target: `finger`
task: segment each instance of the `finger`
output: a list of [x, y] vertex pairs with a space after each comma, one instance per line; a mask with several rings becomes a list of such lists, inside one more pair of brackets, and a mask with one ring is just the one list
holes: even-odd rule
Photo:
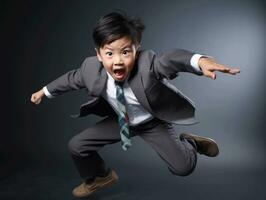
[[41, 100], [42, 99], [38, 99], [36, 102], [36, 105], [40, 104]]
[[35, 96], [32, 96], [31, 98], [31, 102], [33, 102], [33, 104], [35, 100]]
[[230, 68], [222, 65], [217, 65], [215, 69], [218, 71], [225, 73], [226, 73], [230, 72]]
[[40, 104], [38, 102], [41, 100], [35, 96], [34, 95], [31, 99], [31, 101], [35, 104]]
[[220, 69], [218, 70], [225, 73], [235, 74], [240, 73], [240, 69], [236, 68], [232, 68], [222, 65], [220, 65], [216, 68]]
[[216, 74], [214, 73], [212, 73], [212, 79], [215, 80], [216, 78]]
[[241, 72], [240, 71], [240, 70], [236, 68], [231, 68], [233, 69], [230, 69], [229, 73], [234, 75]]
[[203, 71], [204, 75], [214, 80], [216, 79], [216, 74], [210, 71], [204, 71], [204, 73]]

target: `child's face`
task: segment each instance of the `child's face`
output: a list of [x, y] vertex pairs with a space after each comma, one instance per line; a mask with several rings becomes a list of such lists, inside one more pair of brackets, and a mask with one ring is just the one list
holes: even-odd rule
[[107, 72], [117, 81], [123, 81], [127, 78], [134, 66], [136, 55], [137, 49], [130, 38], [125, 36], [125, 37], [118, 39], [111, 43], [107, 44], [102, 47], [98, 49], [96, 49], [98, 59], [103, 65]]

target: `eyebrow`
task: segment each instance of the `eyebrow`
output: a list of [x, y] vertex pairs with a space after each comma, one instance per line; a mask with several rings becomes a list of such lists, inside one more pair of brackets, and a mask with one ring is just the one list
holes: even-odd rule
[[[126, 45], [126, 46], [121, 49], [130, 48], [131, 48], [131, 45]], [[113, 48], [109, 47], [105, 47], [104, 49], [115, 50]]]

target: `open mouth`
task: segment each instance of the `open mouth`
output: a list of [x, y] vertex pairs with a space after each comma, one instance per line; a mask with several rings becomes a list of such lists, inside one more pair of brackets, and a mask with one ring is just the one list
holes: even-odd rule
[[113, 72], [116, 78], [116, 79], [121, 80], [123, 80], [125, 77], [126, 73], [126, 69], [124, 68], [116, 68], [118, 69], [114, 69]]

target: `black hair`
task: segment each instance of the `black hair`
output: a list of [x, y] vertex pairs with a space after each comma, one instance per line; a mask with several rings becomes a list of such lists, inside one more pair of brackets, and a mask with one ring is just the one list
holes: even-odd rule
[[99, 19], [93, 31], [93, 37], [96, 48], [101, 48], [101, 47], [125, 36], [129, 36], [132, 40], [132, 41], [135, 45], [139, 45], [141, 41], [142, 35], [142, 33], [145, 28], [144, 24], [142, 22], [139, 18], [131, 18], [126, 15], [124, 11], [120, 11], [116, 12], [112, 12], [108, 14], [105, 15]]

